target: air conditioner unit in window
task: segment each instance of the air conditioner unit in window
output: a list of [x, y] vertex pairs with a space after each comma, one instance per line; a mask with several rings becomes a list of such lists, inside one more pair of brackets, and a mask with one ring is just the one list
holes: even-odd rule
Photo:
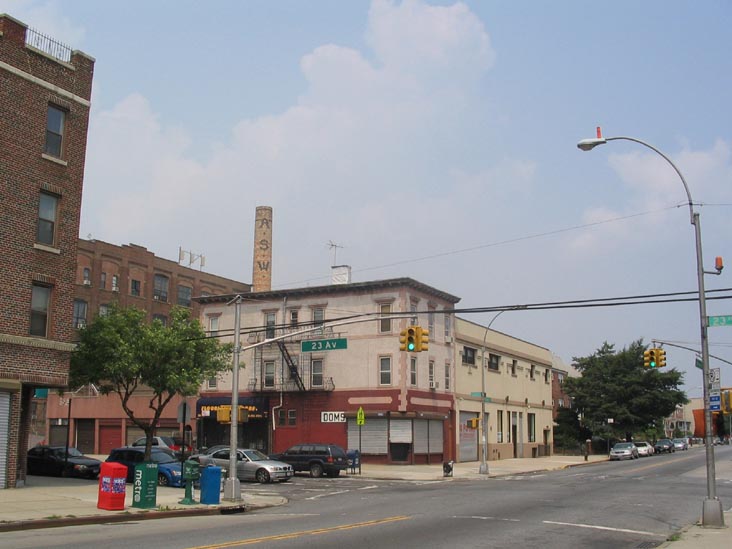
[[451, 344], [455, 341], [454, 340], [453, 336], [445, 336], [445, 344]]
[[158, 301], [160, 300], [160, 296], [158, 295], [154, 295], [153, 298], [154, 300]]
[[434, 381], [430, 381], [429, 384], [429, 388], [431, 389], [435, 389], [439, 388], [439, 383]]
[[119, 287], [112, 287], [112, 292], [117, 292], [118, 294], [119, 290]]
[[84, 280], [83, 281], [83, 285], [89, 287], [92, 285], [91, 280], [87, 279], [86, 279]]
[[78, 320], [76, 323], [76, 329], [81, 329], [86, 327], [86, 321], [84, 320]]

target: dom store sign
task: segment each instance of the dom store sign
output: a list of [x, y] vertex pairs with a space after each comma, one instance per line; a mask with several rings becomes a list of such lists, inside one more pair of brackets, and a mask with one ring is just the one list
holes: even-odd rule
[[326, 423], [340, 422], [338, 423], [346, 422], [345, 412], [341, 411], [321, 411], [321, 422]]

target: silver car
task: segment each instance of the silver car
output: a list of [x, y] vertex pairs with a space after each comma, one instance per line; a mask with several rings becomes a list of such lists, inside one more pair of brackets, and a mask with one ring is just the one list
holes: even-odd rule
[[[292, 466], [283, 462], [269, 459], [265, 454], [255, 449], [241, 449], [237, 449], [237, 476], [239, 480], [251, 480], [263, 483], [278, 481], [287, 482], [294, 474]], [[192, 457], [203, 466], [210, 465], [216, 465], [225, 470], [229, 468], [230, 456], [229, 447], [225, 447], [208, 454], [202, 454]]]
[[688, 450], [688, 444], [685, 438], [676, 438], [672, 440], [674, 445], [674, 449], [682, 451], [684, 450]]
[[639, 456], [638, 451], [634, 443], [630, 442], [621, 442], [615, 444], [612, 449], [610, 453], [610, 460], [637, 459]]
[[654, 450], [653, 446], [648, 443], [649, 442], [641, 441], [639, 442], [634, 442], [637, 449], [638, 455], [640, 457], [648, 457], [654, 454]]

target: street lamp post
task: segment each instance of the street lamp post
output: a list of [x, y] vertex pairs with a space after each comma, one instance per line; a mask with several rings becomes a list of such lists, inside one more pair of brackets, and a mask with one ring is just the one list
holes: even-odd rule
[[227, 304], [234, 303], [235, 307], [234, 347], [233, 354], [232, 385], [230, 425], [230, 442], [229, 471], [224, 486], [224, 499], [230, 501], [241, 501], [241, 495], [240, 482], [237, 475], [238, 439], [238, 407], [239, 393], [238, 388], [239, 364], [241, 348], [240, 343], [240, 315], [242, 296], [238, 295]]
[[720, 274], [721, 268], [716, 271], [704, 271], [703, 266], [701, 233], [699, 213], [694, 211], [691, 194], [685, 178], [675, 164], [663, 153], [653, 146], [639, 139], [625, 136], [607, 137], [602, 137], [601, 128], [597, 127], [597, 138], [585, 139], [578, 142], [577, 147], [584, 151], [588, 151], [599, 145], [616, 140], [625, 140], [637, 143], [650, 149], [662, 157], [669, 163], [680, 178], [686, 192], [690, 215], [690, 220], [695, 229], [696, 261], [698, 284], [698, 293], [701, 339], [702, 359], [703, 364], [705, 420], [706, 469], [707, 477], [707, 496], [703, 503], [702, 518], [702, 526], [720, 527], [724, 526], [724, 520], [721, 502], [716, 496], [714, 452], [712, 441], [711, 415], [709, 397], [709, 356], [706, 305], [704, 282], [704, 274]]
[[481, 359], [481, 432], [482, 442], [481, 463], [479, 469], [479, 474], [489, 474], [487, 460], [487, 428], [485, 402], [486, 400], [485, 365], [486, 342], [488, 333], [492, 324], [505, 310], [501, 310], [492, 318], [485, 330], [483, 341]]

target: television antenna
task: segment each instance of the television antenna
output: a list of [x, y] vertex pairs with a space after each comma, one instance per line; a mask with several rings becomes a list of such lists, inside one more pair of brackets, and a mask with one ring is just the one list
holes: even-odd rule
[[339, 245], [334, 242], [330, 239], [327, 244], [328, 247], [333, 250], [334, 255], [333, 256], [333, 262], [332, 266], [336, 266], [337, 264], [337, 252], [338, 248], [344, 248], [344, 246], [343, 245]]

